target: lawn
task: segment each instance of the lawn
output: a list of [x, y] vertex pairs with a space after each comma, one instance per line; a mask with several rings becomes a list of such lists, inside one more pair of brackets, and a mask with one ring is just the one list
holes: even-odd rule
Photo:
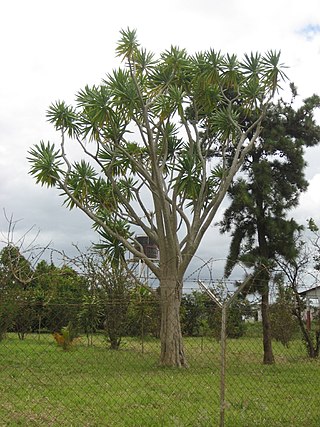
[[[186, 369], [171, 369], [158, 367], [159, 342], [150, 338], [142, 346], [138, 339], [124, 338], [122, 348], [117, 351], [108, 350], [106, 343], [101, 336], [95, 337], [94, 346], [87, 347], [85, 338], [79, 338], [70, 351], [64, 351], [56, 345], [51, 335], [28, 335], [24, 341], [19, 341], [13, 333], [0, 343], [0, 426], [171, 426], [219, 426], [220, 344], [212, 338], [186, 338], [185, 343], [190, 367]], [[232, 427], [259, 426], [278, 427], [320, 427], [320, 361], [309, 361], [305, 356], [305, 350], [300, 340], [293, 341], [288, 349], [275, 342], [276, 365], [262, 366], [262, 344], [260, 338], [246, 336], [237, 340], [229, 340], [227, 347], [227, 378], [225, 425]]]

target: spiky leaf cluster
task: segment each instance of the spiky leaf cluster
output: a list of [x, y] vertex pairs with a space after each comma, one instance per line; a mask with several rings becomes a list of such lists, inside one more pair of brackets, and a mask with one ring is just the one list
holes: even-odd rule
[[[77, 207], [83, 210], [101, 230], [114, 238], [119, 238], [119, 232], [113, 225], [120, 220], [139, 227], [157, 243], [165, 237], [172, 247], [180, 247], [190, 253], [195, 251], [205, 231], [210, 224], [228, 186], [260, 132], [261, 122], [272, 98], [285, 76], [278, 52], [268, 52], [264, 55], [252, 53], [241, 59], [231, 53], [225, 55], [213, 49], [191, 55], [184, 49], [172, 46], [157, 57], [140, 46], [135, 30], [123, 30], [115, 52], [122, 61], [122, 65], [108, 74], [99, 85], [87, 86], [77, 93], [75, 107], [59, 101], [50, 106], [47, 115], [48, 119], [62, 136], [59, 149], [52, 143], [36, 145], [29, 153], [30, 173], [43, 185], [59, 188], [69, 208]], [[88, 160], [70, 161], [66, 146], [70, 140], [78, 142]], [[181, 242], [177, 243], [177, 229], [184, 233]], [[109, 223], [104, 222], [107, 214]], [[189, 220], [188, 214], [195, 216]]]

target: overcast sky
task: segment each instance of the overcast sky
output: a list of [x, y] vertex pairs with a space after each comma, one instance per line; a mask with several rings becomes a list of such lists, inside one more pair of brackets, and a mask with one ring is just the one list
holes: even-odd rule
[[[52, 101], [62, 100], [72, 104], [76, 92], [85, 85], [99, 84], [106, 73], [118, 65], [114, 52], [121, 28], [137, 28], [140, 43], [149, 50], [158, 53], [174, 45], [185, 48], [191, 53], [209, 48], [241, 55], [245, 52], [257, 51], [264, 52], [270, 49], [282, 50], [282, 61], [290, 67], [287, 71], [290, 80], [294, 82], [302, 99], [315, 93], [320, 94], [320, 6], [318, 0], [271, 0], [267, 1], [251, 0], [164, 0], [157, 2], [142, 0], [103, 1], [99, 0], [2, 0], [1, 5], [1, 21], [0, 30], [1, 52], [0, 105], [0, 208], [21, 221], [16, 226], [17, 236], [34, 224], [40, 231], [39, 243], [51, 242], [56, 249], [72, 251], [71, 242], [77, 243], [83, 247], [88, 246], [95, 236], [90, 227], [90, 223], [81, 212], [69, 211], [61, 206], [62, 201], [56, 190], [40, 188], [28, 174], [29, 166], [26, 159], [28, 149], [41, 140], [59, 143], [58, 136], [46, 121], [46, 110]], [[320, 146], [308, 151], [306, 157], [308, 162], [307, 177], [310, 182], [309, 191], [301, 197], [301, 205], [292, 215], [302, 223], [311, 216], [319, 221], [320, 209]], [[229, 240], [222, 237], [211, 227], [198, 253], [200, 259], [225, 258]], [[4, 216], [0, 211], [0, 231], [6, 234], [7, 226]]]

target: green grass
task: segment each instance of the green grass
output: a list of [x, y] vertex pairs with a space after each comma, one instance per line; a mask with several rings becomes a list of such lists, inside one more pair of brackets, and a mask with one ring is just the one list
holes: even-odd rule
[[[149, 339], [144, 344], [144, 354], [138, 340], [126, 338], [120, 351], [109, 351], [102, 337], [95, 337], [94, 347], [87, 347], [85, 338], [78, 340], [69, 352], [58, 348], [51, 335], [41, 335], [40, 340], [34, 335], [28, 335], [24, 341], [19, 341], [15, 335], [9, 335], [0, 345], [0, 426], [170, 426], [217, 426], [219, 422], [220, 352], [219, 343], [212, 339], [186, 338], [185, 343], [190, 368], [186, 369], [171, 369], [158, 367], [159, 344], [157, 340]], [[288, 349], [277, 343], [273, 343], [277, 363], [272, 366], [262, 366], [262, 343], [260, 338], [250, 336], [236, 340], [229, 340], [227, 347], [227, 377], [225, 425], [232, 427], [259, 426], [278, 427], [318, 427], [320, 423], [320, 362], [307, 360], [302, 342], [298, 340], [293, 342]]]

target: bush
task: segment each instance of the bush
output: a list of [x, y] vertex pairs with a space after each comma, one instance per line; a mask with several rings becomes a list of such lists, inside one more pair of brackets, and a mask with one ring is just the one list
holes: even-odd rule
[[84, 295], [82, 301], [81, 308], [77, 316], [78, 325], [81, 331], [82, 331], [86, 334], [88, 346], [93, 344], [93, 334], [97, 331], [98, 327], [101, 322], [103, 314], [102, 305], [101, 301], [97, 295]]
[[277, 341], [282, 342], [280, 343], [287, 347], [289, 346], [289, 342], [293, 339], [295, 334], [298, 330], [298, 324], [296, 319], [293, 314], [293, 303], [289, 293], [285, 289], [280, 289], [278, 297], [276, 302], [270, 306], [270, 314], [271, 332], [271, 336]]
[[1, 301], [0, 304], [0, 341], [4, 339], [8, 330], [11, 328], [13, 321], [15, 313], [15, 308], [13, 302], [9, 301]]
[[159, 292], [144, 285], [141, 285], [132, 290], [130, 304], [128, 308], [126, 331], [129, 336], [134, 336], [142, 338], [148, 335], [152, 335], [154, 337], [159, 338], [160, 334], [160, 307]]
[[[246, 326], [244, 318], [244, 314], [247, 309], [247, 301], [243, 299], [244, 298], [240, 296], [232, 303], [227, 312], [227, 319], [226, 332], [228, 338], [239, 338], [243, 336], [246, 330]], [[218, 340], [220, 340], [221, 332], [221, 324], [222, 310], [217, 307], [214, 312], [210, 320], [209, 325], [212, 328], [214, 337]]]
[[[190, 294], [184, 294], [182, 298], [181, 307], [181, 323], [182, 333], [187, 336], [203, 336], [204, 333], [208, 331], [208, 315], [209, 315], [211, 309], [215, 309], [213, 305], [206, 295], [198, 291], [194, 291]], [[207, 326], [205, 329], [204, 325]]]
[[69, 323], [68, 326], [64, 327], [61, 329], [61, 333], [55, 332], [54, 331], [53, 336], [58, 345], [58, 346], [62, 347], [65, 351], [69, 350], [73, 344], [75, 339], [77, 335], [71, 323]]

